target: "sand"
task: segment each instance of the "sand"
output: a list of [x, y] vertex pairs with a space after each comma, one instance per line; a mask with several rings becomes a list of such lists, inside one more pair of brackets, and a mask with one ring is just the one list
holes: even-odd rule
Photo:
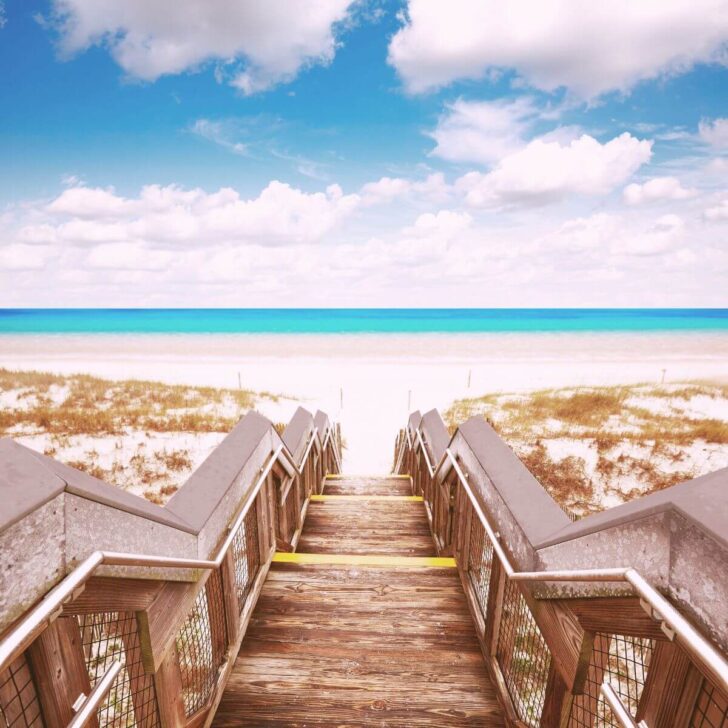
[[67, 374], [81, 372], [114, 379], [139, 378], [175, 383], [237, 387], [239, 376], [244, 388], [286, 394], [292, 399], [265, 405], [262, 412], [277, 422], [289, 419], [298, 401], [313, 411], [319, 407], [340, 421], [347, 446], [343, 464], [350, 473], [382, 473], [390, 470], [394, 437], [412, 409], [445, 408], [456, 398], [501, 391], [517, 392], [549, 387], [622, 384], [700, 379], [728, 381], [728, 333], [578, 333], [493, 334], [221, 335], [3, 335], [0, 339], [0, 367], [34, 369]]

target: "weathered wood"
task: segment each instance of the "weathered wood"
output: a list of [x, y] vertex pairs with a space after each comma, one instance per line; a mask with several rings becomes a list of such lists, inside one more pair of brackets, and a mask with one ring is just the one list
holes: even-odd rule
[[63, 607], [63, 615], [70, 615], [103, 612], [138, 611], [146, 609], [153, 601], [165, 582], [154, 580], [105, 577], [92, 577], [85, 585], [84, 589], [78, 597]]
[[542, 711], [540, 725], [557, 727], [562, 725], [571, 708], [571, 692], [569, 691], [565, 682], [552, 662], [550, 666], [546, 687], [544, 704]]
[[636, 717], [637, 721], [644, 720], [650, 728], [672, 728], [675, 724], [675, 717], [682, 699], [682, 691], [691, 668], [690, 660], [678, 646], [670, 642], [656, 642], [653, 648], [645, 683], [640, 700]]
[[658, 622], [650, 617], [641, 606], [638, 597], [598, 597], [574, 599], [567, 600], [569, 607], [576, 616], [583, 628], [588, 631], [616, 634], [626, 634], [636, 637], [649, 638], [660, 641], [666, 641], [666, 636], [662, 631]]
[[[502, 711], [486, 669], [457, 572], [452, 569], [324, 566], [274, 563], [269, 572], [213, 723], [219, 726], [385, 725], [400, 726], [435, 725], [503, 725]], [[420, 549], [423, 537], [429, 540], [427, 555], [434, 555], [421, 503], [382, 502], [371, 507], [349, 502], [312, 502], [299, 544], [299, 550], [357, 548], [357, 535], [368, 541], [362, 554], [376, 547], [388, 553], [392, 543], [406, 552]], [[337, 494], [366, 491], [361, 483], [348, 490], [346, 481], [328, 479], [326, 493], [335, 482]], [[408, 495], [409, 481], [394, 478], [386, 493]], [[381, 493], [381, 482], [372, 488]]]
[[681, 690], [679, 702], [675, 710], [674, 721], [674, 728], [688, 728], [691, 724], [697, 700], [705, 680], [701, 672], [692, 664], [688, 670]]
[[[27, 651], [27, 656], [35, 681], [38, 696], [47, 728], [64, 728], [75, 714], [72, 706], [81, 694], [88, 696], [91, 688], [85, 662], [79, 625], [75, 618], [62, 616], [49, 625], [32, 644]], [[88, 725], [98, 725], [95, 717]]]
[[220, 572], [222, 580], [223, 590], [224, 607], [229, 645], [234, 642], [239, 631], [240, 618], [235, 575], [234, 556], [231, 547], [226, 554], [222, 562]]
[[186, 724], [186, 720], [183, 699], [182, 679], [179, 664], [179, 658], [176, 645], [174, 643], [167, 653], [154, 677], [159, 712], [162, 728], [179, 728]]
[[587, 636], [575, 615], [571, 610], [568, 602], [564, 600], [533, 600], [525, 589], [524, 595], [539, 628], [550, 651], [553, 663], [565, 682], [568, 689], [577, 694], [582, 692], [587, 670], [592, 638]]
[[209, 576], [208, 571], [197, 583], [173, 582], [165, 583], [147, 609], [137, 612], [137, 616], [144, 667], [147, 672], [152, 673], [157, 671], [173, 645], [181, 625], [189, 612], [200, 589], [204, 588], [204, 584]]

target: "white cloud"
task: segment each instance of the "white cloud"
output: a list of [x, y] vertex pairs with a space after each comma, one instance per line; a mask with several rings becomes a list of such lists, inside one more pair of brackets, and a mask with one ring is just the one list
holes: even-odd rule
[[717, 204], [705, 210], [704, 216], [707, 220], [716, 222], [726, 220], [728, 220], [728, 197]]
[[444, 86], [458, 79], [479, 79], [496, 69], [513, 68], [531, 85], [549, 91], [564, 86], [584, 97], [593, 97], [611, 90], [627, 90], [641, 80], [682, 72], [701, 62], [726, 62], [725, 45], [728, 35], [728, 17], [723, 0], [615, 0], [609, 3], [584, 2], [580, 0], [545, 0], [535, 3], [531, 0], [452, 0], [446, 3], [427, 0], [408, 0], [403, 25], [389, 43], [389, 61], [397, 70], [410, 92], [418, 93]]
[[612, 258], [624, 260], [636, 257], [655, 256], [672, 251], [685, 240], [685, 223], [679, 216], [671, 214], [662, 216], [655, 220], [632, 219], [609, 213], [597, 213], [590, 216], [568, 220], [552, 232], [536, 240], [535, 249], [540, 252], [554, 254], [555, 252], [588, 256], [598, 266], [609, 264]]
[[163, 75], [195, 70], [207, 61], [217, 61], [226, 65], [222, 76], [229, 77], [231, 84], [247, 94], [263, 90], [279, 82], [291, 79], [306, 65], [331, 63], [336, 50], [335, 25], [346, 19], [352, 0], [318, 0], [314, 2], [291, 2], [283, 0], [216, 0], [207, 2], [196, 0], [54, 0], [53, 22], [59, 34], [62, 52], [71, 54], [95, 45], [107, 47], [115, 60], [129, 76], [151, 82]]
[[452, 191], [451, 186], [446, 183], [443, 173], [431, 173], [425, 179], [415, 180], [403, 178], [382, 177], [378, 181], [367, 183], [361, 187], [360, 193], [362, 204], [366, 206], [385, 204], [407, 197], [418, 199], [427, 202], [441, 203], [447, 200], [451, 195]]
[[605, 194], [626, 181], [639, 167], [650, 159], [652, 142], [635, 138], [626, 132], [604, 144], [585, 134], [565, 145], [555, 141], [534, 140], [521, 150], [505, 158], [489, 173], [470, 172], [459, 179], [455, 185], [465, 193], [467, 203], [476, 207], [503, 204], [543, 204], [561, 199], [570, 194], [597, 195]]
[[166, 251], [150, 249], [142, 244], [136, 243], [127, 243], [123, 242], [100, 245], [92, 249], [85, 260], [85, 264], [91, 268], [100, 269], [127, 270], [163, 270], [172, 262], [174, 255], [171, 251]]
[[728, 118], [717, 118], [711, 121], [704, 120], [699, 123], [699, 135], [703, 141], [718, 149], [728, 149]]
[[511, 100], [503, 100], [483, 102], [470, 102], [460, 99], [447, 106], [447, 113], [441, 117], [435, 130], [428, 134], [437, 142], [432, 154], [450, 161], [461, 162], [473, 162], [488, 165], [517, 150], [523, 146], [526, 133], [531, 126], [538, 112], [532, 99], [524, 97]]
[[687, 199], [696, 196], [697, 190], [683, 187], [677, 178], [670, 176], [653, 178], [642, 184], [632, 183], [623, 190], [623, 199], [629, 205], [638, 205], [660, 201]]
[[42, 270], [53, 255], [52, 247], [48, 246], [27, 245], [22, 243], [15, 243], [10, 245], [0, 246], [0, 270], [20, 271], [27, 270]]
[[[318, 241], [355, 210], [360, 200], [357, 195], [344, 195], [339, 185], [331, 185], [323, 192], [307, 193], [277, 181], [271, 181], [255, 199], [242, 199], [237, 191], [225, 187], [211, 194], [199, 189], [186, 189], [176, 186], [149, 185], [142, 188], [137, 198], [127, 198], [117, 195], [113, 190], [81, 187], [66, 189], [45, 208], [53, 220], [23, 226], [18, 235], [25, 243], [46, 244], [61, 243], [80, 246], [102, 243], [141, 243], [160, 246], [198, 245], [202, 242], [216, 242], [253, 241], [269, 245]], [[122, 249], [110, 247], [106, 252]]]

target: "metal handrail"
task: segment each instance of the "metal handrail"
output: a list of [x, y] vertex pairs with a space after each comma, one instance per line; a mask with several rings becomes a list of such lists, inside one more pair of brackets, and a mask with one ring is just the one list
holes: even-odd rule
[[469, 485], [467, 476], [462, 470], [450, 448], [446, 448], [443, 458], [435, 469], [431, 466], [419, 429], [417, 433], [431, 476], [437, 473], [445, 459], [449, 459], [503, 567], [507, 578], [516, 581], [546, 582], [561, 581], [594, 582], [627, 582], [650, 607], [650, 616], [660, 622], [663, 630], [671, 640], [677, 634], [681, 643], [694, 660], [710, 671], [720, 681], [722, 690], [728, 691], [728, 662], [679, 612], [672, 604], [655, 589], [633, 567], [624, 567], [597, 569], [580, 569], [526, 572], [519, 572], [514, 569], [499, 540], [499, 536], [492, 527]]
[[647, 724], [643, 719], [638, 723], [634, 720], [609, 682], [604, 682], [599, 689], [601, 693], [614, 715], [620, 723], [623, 728], [648, 728]]
[[[212, 560], [168, 557], [144, 554], [98, 551], [92, 553], [64, 579], [46, 595], [36, 607], [10, 631], [0, 645], [0, 671], [23, 651], [48, 624], [61, 614], [64, 603], [71, 601], [81, 593], [85, 584], [99, 566], [103, 565], [212, 570], [220, 567], [227, 552], [270, 471], [274, 463], [288, 454], [284, 451], [285, 445], [281, 443], [271, 455], [265, 465], [261, 467], [260, 474], [253, 489], [248, 492], [237, 517], [229, 529], [228, 535]], [[296, 467], [300, 474], [311, 450], [312, 438], [302, 459], [300, 468]], [[318, 431], [314, 428], [313, 435]]]
[[111, 666], [105, 673], [101, 679], [94, 687], [84, 701], [74, 717], [67, 725], [67, 728], [83, 728], [94, 715], [96, 711], [110, 690], [114, 681], [122, 668], [122, 663], [119, 661], [114, 661]]

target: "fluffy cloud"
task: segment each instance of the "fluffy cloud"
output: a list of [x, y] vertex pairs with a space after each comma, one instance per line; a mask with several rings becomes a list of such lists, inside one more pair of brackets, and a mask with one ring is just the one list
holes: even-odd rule
[[513, 100], [503, 100], [484, 102], [470, 102], [460, 99], [448, 106], [447, 111], [441, 118], [435, 130], [428, 134], [437, 142], [432, 154], [447, 160], [457, 162], [474, 162], [488, 165], [517, 150], [524, 145], [524, 138], [538, 112], [531, 98], [524, 97]]
[[680, 217], [672, 214], [662, 216], [654, 220], [632, 220], [615, 214], [605, 213], [597, 213], [590, 216], [568, 220], [552, 232], [538, 239], [534, 249], [543, 253], [561, 253], [590, 256], [596, 265], [603, 265], [630, 258], [661, 255], [675, 250], [685, 240], [685, 223]]
[[710, 221], [719, 221], [728, 220], [728, 197], [714, 206], [707, 209], [704, 214], [705, 218]]
[[[126, 198], [109, 189], [78, 187], [65, 190], [45, 208], [52, 221], [27, 225], [20, 229], [18, 236], [24, 243], [47, 244], [61, 243], [73, 246], [95, 245], [103, 243], [140, 244], [163, 246], [198, 245], [202, 242], [258, 242], [265, 245], [317, 242], [355, 210], [360, 200], [357, 195], [344, 195], [339, 185], [330, 185], [324, 192], [308, 193], [274, 180], [256, 198], [242, 199], [237, 191], [225, 187], [212, 194], [200, 189], [153, 185], [145, 186], [136, 198]], [[93, 259], [96, 264], [113, 253], [119, 259], [119, 252], [133, 248], [106, 247], [101, 258]]]
[[496, 0], [453, 0], [447, 3], [428, 0], [408, 0], [402, 28], [392, 38], [389, 48], [389, 61], [397, 70], [410, 92], [419, 93], [446, 85], [457, 79], [479, 79], [496, 69], [513, 68], [531, 85], [549, 91], [564, 86], [585, 97], [592, 97], [611, 90], [626, 90], [641, 80], [683, 71], [700, 62], [725, 61], [725, 45], [728, 34], [728, 18], [723, 0], [615, 0], [610, 3], [583, 2], [579, 0], [512, 0], [506, 3]]
[[332, 61], [336, 50], [335, 25], [346, 18], [353, 0], [319, 0], [305, 3], [286, 0], [215, 0], [211, 2], [190, 0], [54, 0], [53, 23], [59, 34], [62, 51], [70, 55], [94, 45], [106, 46], [115, 60], [131, 77], [152, 81], [163, 75], [193, 70], [211, 59], [224, 64], [232, 84], [248, 95], [294, 77], [303, 66]]
[[728, 118], [718, 118], [711, 121], [701, 121], [699, 125], [699, 135], [702, 140], [714, 147], [720, 149], [728, 149]]
[[507, 204], [543, 204], [564, 198], [568, 194], [598, 195], [607, 193], [627, 180], [639, 167], [650, 159], [652, 142], [635, 138], [626, 132], [604, 144], [585, 134], [565, 145], [555, 141], [534, 140], [521, 150], [504, 158], [490, 173], [470, 172], [459, 179], [455, 185], [465, 193], [468, 204], [475, 206]]
[[653, 178], [642, 184], [632, 183], [623, 190], [623, 199], [629, 205], [639, 205], [652, 202], [672, 200], [680, 200], [693, 197], [697, 194], [696, 190], [683, 187], [677, 178], [670, 176]]
[[428, 202], [444, 202], [450, 197], [452, 192], [451, 187], [446, 183], [443, 173], [432, 173], [424, 179], [414, 180], [403, 178], [382, 177], [378, 181], [367, 183], [359, 190], [363, 206], [369, 206], [388, 203], [398, 199], [409, 197]]

